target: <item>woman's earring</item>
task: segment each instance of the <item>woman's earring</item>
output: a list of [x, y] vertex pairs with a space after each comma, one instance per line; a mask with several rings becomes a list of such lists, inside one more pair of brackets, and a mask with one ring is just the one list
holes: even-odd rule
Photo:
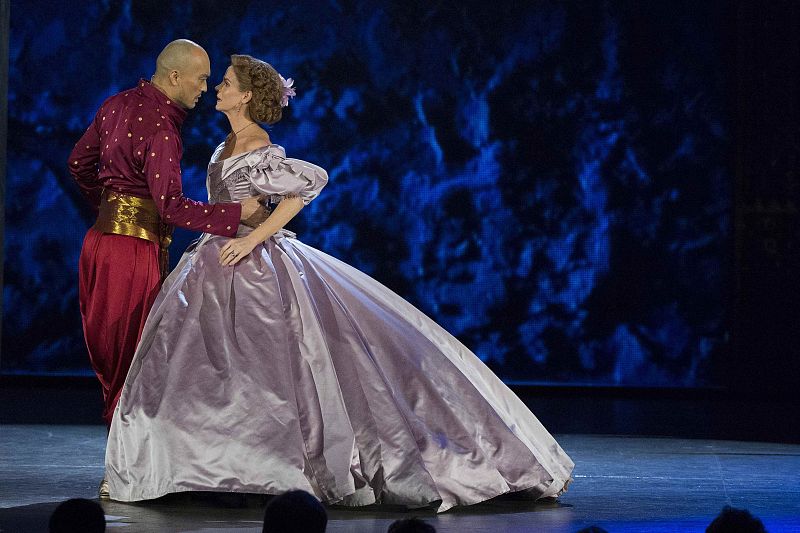
[[237, 105], [236, 110], [237, 114], [240, 113], [242, 104], [241, 100]]

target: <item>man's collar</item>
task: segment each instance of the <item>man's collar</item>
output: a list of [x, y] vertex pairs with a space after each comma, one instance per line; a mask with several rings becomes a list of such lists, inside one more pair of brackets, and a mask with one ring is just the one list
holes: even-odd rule
[[179, 127], [187, 116], [187, 111], [179, 104], [171, 99], [148, 80], [140, 79], [137, 87], [137, 91], [146, 97], [154, 100], [158, 104], [156, 108], [163, 116], [168, 117]]

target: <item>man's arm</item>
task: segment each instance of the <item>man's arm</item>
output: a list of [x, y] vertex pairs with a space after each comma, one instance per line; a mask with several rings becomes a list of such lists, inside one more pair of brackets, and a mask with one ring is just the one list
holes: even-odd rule
[[143, 144], [142, 155], [144, 175], [147, 181], [151, 195], [164, 222], [187, 229], [231, 237], [236, 235], [240, 218], [250, 216], [252, 209], [243, 214], [241, 203], [224, 203], [210, 204], [189, 199], [183, 195], [180, 162], [182, 155], [182, 141], [174, 132], [162, 130], [155, 133], [149, 141]]
[[100, 141], [99, 128], [97, 124], [97, 119], [103, 112], [102, 107], [83, 135], [74, 147], [69, 157], [68, 166], [72, 176], [95, 211], [98, 209], [103, 188], [102, 184], [99, 179]]

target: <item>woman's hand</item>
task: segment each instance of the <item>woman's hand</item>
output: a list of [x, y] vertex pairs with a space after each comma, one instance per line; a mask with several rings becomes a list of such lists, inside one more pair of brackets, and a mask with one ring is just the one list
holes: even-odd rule
[[256, 246], [259, 242], [249, 238], [250, 235], [240, 238], [235, 238], [228, 241], [220, 250], [219, 256], [220, 264], [224, 266], [234, 265], [247, 256]]
[[282, 199], [266, 220], [245, 237], [231, 240], [221, 247], [219, 255], [220, 264], [224, 266], [234, 265], [244, 258], [258, 245], [275, 234], [301, 210], [304, 204], [302, 199], [298, 197]]

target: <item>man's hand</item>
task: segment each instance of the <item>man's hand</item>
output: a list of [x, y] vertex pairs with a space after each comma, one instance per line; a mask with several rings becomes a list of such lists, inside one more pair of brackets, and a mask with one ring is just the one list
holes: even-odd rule
[[270, 213], [262, 203], [265, 199], [265, 196], [255, 196], [246, 199], [241, 202], [242, 208], [240, 219], [243, 224], [252, 227], [256, 227], [265, 221], [268, 217]]

